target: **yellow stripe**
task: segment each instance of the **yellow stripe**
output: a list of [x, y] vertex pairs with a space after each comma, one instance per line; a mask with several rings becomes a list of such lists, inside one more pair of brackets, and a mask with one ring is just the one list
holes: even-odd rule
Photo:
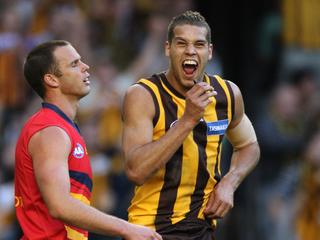
[[[205, 208], [209, 198], [210, 194], [213, 189], [215, 184], [216, 184], [216, 180], [214, 178], [214, 171], [216, 163], [217, 155], [217, 150], [216, 152], [218, 141], [219, 143], [219, 135], [208, 135], [207, 138], [206, 155], [207, 153], [207, 170], [209, 173], [209, 178], [206, 186], [204, 190], [204, 201], [202, 207], [199, 212], [198, 217], [199, 218], [204, 220], [204, 216], [203, 212]], [[214, 122], [218, 120], [217, 114], [216, 111], [216, 99], [217, 98], [213, 97], [211, 98], [212, 102], [207, 108], [205, 112], [204, 119], [207, 122]], [[210, 80], [208, 76], [206, 74], [205, 77], [206, 82], [210, 84]]]
[[[228, 104], [227, 105], [228, 122], [229, 125], [231, 121], [233, 116], [232, 115], [232, 106], [231, 95], [228, 88], [225, 80], [224, 80], [219, 76], [218, 75], [214, 75], [220, 84], [224, 91], [226, 95]], [[220, 152], [218, 163], [219, 164], [218, 169], [220, 175], [221, 175], [220, 162], [222, 148], [222, 144], [221, 143], [219, 154]], [[234, 102], [233, 104], [235, 104]]]
[[141, 82], [145, 84], [150, 87], [156, 96], [158, 102], [159, 108], [159, 118], [154, 128], [154, 139], [152, 140], [156, 140], [159, 139], [163, 134], [164, 136], [164, 131], [159, 132], [157, 129], [164, 129], [162, 125], [165, 121], [165, 116], [162, 102], [159, 90], [157, 86], [149, 80], [145, 79], [141, 79], [137, 82]]
[[65, 225], [65, 228], [67, 232], [67, 238], [71, 240], [87, 240], [88, 238], [86, 236], [79, 232]]
[[162, 79], [160, 82], [162, 86], [172, 97], [176, 97], [175, 94], [170, 91], [168, 87], [167, 89], [167, 86], [163, 83]]
[[[206, 198], [213, 188], [216, 182], [214, 178], [214, 172], [217, 156], [217, 148], [219, 140], [219, 135], [208, 135], [207, 138], [206, 155], [207, 153], [207, 167], [208, 171], [210, 174], [210, 178], [208, 182], [207, 186], [205, 190], [205, 198]], [[204, 120], [207, 122], [214, 122], [218, 120], [218, 118], [216, 110], [216, 99], [217, 98], [213, 97], [211, 98], [212, 102], [207, 108], [205, 113]], [[210, 83], [210, 78], [206, 75], [205, 74], [205, 78], [208, 83]]]
[[155, 221], [155, 217], [157, 213], [158, 204], [160, 196], [161, 188], [162, 190], [165, 169], [161, 168], [156, 174], [141, 186], [136, 186], [134, 197], [131, 202], [131, 206], [129, 207], [128, 212], [129, 222], [150, 227], [150, 228], [155, 229], [154, 223]]
[[[183, 153], [182, 164], [180, 185], [177, 190], [177, 194], [176, 201], [174, 205], [173, 212], [171, 219], [172, 225], [184, 219], [186, 212], [188, 212], [190, 208], [191, 199], [191, 194], [190, 193], [194, 192], [195, 187], [197, 178], [197, 175], [192, 173], [191, 169], [198, 169], [198, 161], [190, 161], [190, 159], [197, 159], [199, 158], [196, 144], [193, 139], [193, 133], [191, 132], [184, 141], [182, 146], [183, 148]], [[172, 97], [173, 101], [177, 106], [177, 119], [181, 118], [184, 113], [185, 105], [185, 99], [180, 98], [170, 91], [170, 89], [161, 81], [162, 86]], [[185, 196], [187, 195], [190, 195], [187, 199]]]
[[[185, 213], [189, 211], [191, 201], [191, 194], [194, 190], [197, 178], [197, 175], [192, 173], [191, 169], [198, 169], [198, 161], [189, 161], [192, 159], [198, 159], [198, 155], [197, 146], [193, 139], [193, 132], [191, 132], [184, 141], [182, 146], [183, 148], [182, 166], [181, 173], [181, 180], [180, 185], [177, 190], [177, 195], [175, 205], [174, 203], [173, 213], [171, 217], [172, 225], [184, 219], [185, 217]], [[181, 118], [184, 112], [185, 106], [185, 100], [174, 96], [173, 99], [174, 103], [178, 106], [178, 114], [177, 119]], [[190, 195], [187, 199], [186, 195]]]
[[87, 197], [81, 194], [74, 193], [70, 193], [70, 195], [74, 198], [79, 200], [84, 203], [88, 205], [90, 205], [90, 201], [86, 198]]
[[[177, 194], [176, 201], [174, 205], [173, 212], [171, 219], [172, 225], [184, 219], [185, 217], [185, 213], [189, 211], [191, 201], [191, 197], [190, 193], [194, 192], [197, 176], [189, 169], [198, 169], [198, 161], [190, 161], [190, 159], [198, 159], [198, 154], [197, 147], [193, 139], [193, 133], [191, 132], [188, 136], [183, 143], [183, 153], [181, 175], [181, 180], [180, 185], [177, 190]], [[178, 110], [178, 114], [177, 119], [181, 118], [184, 112], [185, 106], [185, 100], [176, 96], [175, 94], [171, 92], [163, 82], [161, 82], [163, 87], [172, 97], [174, 102], [177, 106]], [[185, 195], [190, 195], [190, 197], [186, 199]]]

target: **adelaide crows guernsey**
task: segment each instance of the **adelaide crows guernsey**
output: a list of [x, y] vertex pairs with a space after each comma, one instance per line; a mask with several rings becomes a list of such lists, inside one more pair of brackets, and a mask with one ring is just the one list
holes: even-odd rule
[[86, 204], [90, 205], [90, 201], [92, 186], [92, 173], [89, 158], [84, 140], [81, 136], [78, 128], [57, 106], [47, 103], [43, 103], [42, 108], [30, 118], [23, 128], [20, 135], [16, 146], [15, 167], [15, 204], [17, 217], [24, 234], [23, 239], [75, 239], [80, 240], [88, 238], [88, 232], [83, 230], [66, 224], [51, 217], [38, 188], [35, 177], [34, 172], [32, 159], [28, 151], [28, 144], [31, 137], [37, 132], [49, 126], [56, 126], [64, 130], [69, 136], [72, 147], [68, 158], [68, 162], [70, 181], [70, 195]]
[[[212, 86], [218, 94], [212, 98], [212, 102], [207, 106], [203, 117], [190, 133], [176, 152], [163, 168], [158, 170], [155, 174], [142, 185], [135, 188], [135, 193], [128, 210], [130, 222], [147, 226], [157, 230], [161, 233], [161, 231], [179, 222], [206, 220], [203, 212], [211, 192], [221, 176], [220, 167], [220, 163], [222, 140], [234, 113], [234, 98], [232, 90], [228, 82], [222, 79], [218, 76], [213, 76], [205, 75], [204, 80]], [[162, 137], [174, 124], [183, 115], [185, 107], [185, 98], [170, 85], [166, 78], [165, 74], [161, 73], [148, 79], [141, 79], [137, 82], [148, 90], [152, 96], [155, 107], [155, 115], [153, 121], [153, 139], [154, 141]]]

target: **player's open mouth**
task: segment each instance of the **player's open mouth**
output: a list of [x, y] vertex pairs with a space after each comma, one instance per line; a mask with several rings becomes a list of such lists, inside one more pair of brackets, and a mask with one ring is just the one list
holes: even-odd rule
[[182, 64], [182, 67], [186, 75], [191, 75], [197, 70], [198, 66], [198, 65], [197, 61], [193, 60], [184, 60]]

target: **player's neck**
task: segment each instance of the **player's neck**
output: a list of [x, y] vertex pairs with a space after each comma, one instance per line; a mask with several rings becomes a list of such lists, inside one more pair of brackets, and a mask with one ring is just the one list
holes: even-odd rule
[[72, 121], [75, 119], [77, 111], [79, 105], [79, 101], [78, 100], [72, 101], [62, 98], [53, 98], [55, 99], [48, 97], [43, 100], [56, 106], [68, 116]]
[[165, 75], [166, 75], [167, 80], [172, 87], [183, 96], [186, 96], [187, 91], [191, 89], [190, 88], [193, 86], [186, 86], [183, 84], [181, 79], [179, 79], [179, 76], [175, 75], [174, 72], [169, 69], [166, 73]]

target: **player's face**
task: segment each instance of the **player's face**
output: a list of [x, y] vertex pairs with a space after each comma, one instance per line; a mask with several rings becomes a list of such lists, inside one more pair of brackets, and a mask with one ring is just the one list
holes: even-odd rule
[[166, 54], [170, 60], [170, 65], [169, 74], [173, 75], [175, 80], [174, 84], [178, 89], [176, 90], [182, 90], [183, 92], [191, 88], [194, 84], [194, 80], [202, 80], [204, 72], [205, 67], [208, 61], [212, 56], [212, 45], [208, 42], [206, 38], [207, 34], [207, 30], [205, 27], [190, 25], [179, 25], [174, 28], [174, 36], [171, 44], [166, 43]]
[[58, 64], [59, 71], [61, 72], [62, 76], [58, 77], [59, 79], [61, 92], [66, 95], [74, 96], [79, 99], [85, 96], [89, 93], [90, 89], [89, 73], [88, 72], [89, 66], [81, 61], [81, 58], [77, 51], [70, 45], [67, 45], [62, 47], [58, 47], [54, 52], [55, 59]]

